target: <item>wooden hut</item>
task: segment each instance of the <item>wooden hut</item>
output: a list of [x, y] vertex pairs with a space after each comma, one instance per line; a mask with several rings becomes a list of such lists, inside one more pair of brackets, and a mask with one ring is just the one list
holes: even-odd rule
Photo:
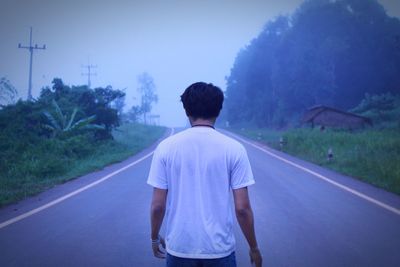
[[365, 117], [348, 112], [333, 108], [325, 106], [319, 105], [320, 106], [315, 106], [307, 110], [302, 119], [301, 123], [311, 123], [312, 127], [319, 125], [322, 129], [325, 127], [345, 128], [350, 129], [356, 129], [365, 127], [367, 125], [373, 125], [370, 119]]

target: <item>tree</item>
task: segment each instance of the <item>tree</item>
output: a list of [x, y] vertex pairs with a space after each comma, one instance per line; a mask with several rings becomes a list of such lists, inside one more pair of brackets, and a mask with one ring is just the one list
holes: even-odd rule
[[111, 104], [112, 108], [116, 109], [118, 113], [118, 116], [121, 116], [123, 112], [123, 110], [125, 106], [125, 95], [120, 97], [119, 97], [114, 100]]
[[112, 102], [119, 98], [123, 98], [125, 95], [125, 93], [124, 92], [120, 90], [116, 90], [111, 87], [112, 86], [108, 86], [104, 88], [101, 87], [97, 88], [94, 89], [94, 91], [97, 102], [105, 106], [110, 106]]
[[148, 74], [149, 73], [143, 72], [145, 73], [140, 74], [137, 79], [139, 84], [138, 91], [141, 95], [141, 104], [140, 108], [142, 113], [143, 113], [144, 123], [147, 124], [147, 113], [151, 112], [153, 103], [157, 103], [158, 101], [158, 97], [156, 93], [156, 89], [153, 77]]
[[127, 112], [126, 117], [129, 120], [133, 122], [137, 122], [140, 115], [141, 116], [143, 113], [140, 106], [136, 105], [133, 105], [130, 110]]
[[6, 77], [2, 77], [1, 79], [0, 77], [0, 106], [2, 105], [6, 105], [12, 103], [14, 103], [18, 94], [17, 90], [16, 89]]
[[278, 49], [289, 27], [289, 17], [281, 16], [266, 24], [261, 34], [246, 47], [239, 52], [236, 58], [230, 75], [227, 79], [226, 103], [225, 106], [228, 121], [234, 124], [255, 124], [259, 126], [271, 126], [277, 113], [278, 103], [276, 90], [272, 83], [275, 67], [275, 57]]
[[250, 124], [260, 126], [284, 127], [290, 124], [295, 124], [306, 109], [314, 105], [327, 105], [347, 110], [357, 105], [366, 93], [377, 95], [389, 92], [396, 95], [400, 90], [400, 23], [399, 19], [389, 17], [382, 6], [375, 0], [307, 0], [289, 17], [279, 17], [273, 21], [268, 22], [260, 34], [238, 53], [227, 81], [225, 112], [227, 118], [231, 124]]
[[393, 127], [398, 128], [400, 127], [400, 94], [394, 95], [390, 93], [385, 93], [387, 94], [375, 95], [366, 94], [364, 99], [354, 108], [349, 111], [354, 112], [366, 117], [370, 118], [375, 126], [389, 128]]
[[93, 90], [86, 86], [69, 86], [64, 84], [61, 79], [54, 79], [52, 88], [47, 87], [42, 89], [40, 98], [38, 100], [42, 105], [47, 106], [53, 105], [53, 101], [56, 100], [58, 105], [62, 111], [68, 114], [73, 114], [75, 107], [79, 107], [76, 116], [77, 121], [88, 117], [95, 116], [94, 124], [105, 126], [102, 129], [98, 129], [95, 133], [97, 139], [103, 139], [112, 138], [111, 130], [119, 126], [119, 119], [118, 110], [113, 107], [113, 102], [125, 96], [124, 92], [120, 90], [114, 89], [110, 86], [104, 87], [98, 87]]

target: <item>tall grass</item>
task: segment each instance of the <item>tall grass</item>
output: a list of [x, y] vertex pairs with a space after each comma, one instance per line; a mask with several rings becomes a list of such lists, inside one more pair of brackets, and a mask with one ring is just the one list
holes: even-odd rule
[[109, 164], [121, 161], [142, 150], [161, 137], [165, 130], [163, 127], [149, 126], [138, 124], [125, 124], [113, 132], [114, 140], [94, 141], [86, 135], [80, 135], [65, 139], [57, 139], [37, 138], [28, 142], [23, 142], [18, 139], [14, 139], [0, 134], [0, 207], [43, 191], [57, 184], [62, 183], [87, 173], [100, 169]]
[[[270, 130], [264, 130], [266, 132], [271, 132], [267, 135], [274, 137], [269, 140], [266, 138], [257, 138], [259, 134], [255, 135], [255, 132], [261, 132], [262, 137], [263, 130], [251, 130], [242, 131], [246, 136], [266, 143], [275, 148], [279, 147], [279, 136], [282, 135], [285, 141], [283, 149], [284, 152], [339, 172], [359, 179], [400, 195], [400, 132], [397, 128], [379, 130], [375, 129], [353, 132], [333, 130], [327, 130], [322, 132], [317, 129], [302, 128], [289, 130], [283, 133]], [[333, 154], [333, 160], [328, 160], [328, 151], [331, 147]]]

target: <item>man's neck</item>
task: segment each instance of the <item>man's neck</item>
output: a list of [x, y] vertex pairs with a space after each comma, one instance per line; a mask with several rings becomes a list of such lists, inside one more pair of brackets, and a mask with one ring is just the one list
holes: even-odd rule
[[195, 120], [191, 119], [189, 119], [192, 127], [199, 126], [205, 126], [214, 127], [215, 121], [215, 119], [205, 119], [199, 118]]

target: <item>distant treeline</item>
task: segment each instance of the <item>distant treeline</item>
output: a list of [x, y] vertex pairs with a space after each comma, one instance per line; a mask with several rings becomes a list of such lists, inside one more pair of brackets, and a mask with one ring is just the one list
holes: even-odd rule
[[397, 95], [400, 91], [400, 19], [388, 17], [382, 6], [375, 0], [308, 0], [303, 3], [292, 16], [281, 16], [266, 24], [260, 35], [238, 53], [227, 81], [226, 101], [223, 116], [233, 125], [251, 124], [261, 127], [283, 127], [297, 122], [307, 108], [320, 104], [348, 110], [358, 105], [366, 94], [377, 95], [390, 92]]

